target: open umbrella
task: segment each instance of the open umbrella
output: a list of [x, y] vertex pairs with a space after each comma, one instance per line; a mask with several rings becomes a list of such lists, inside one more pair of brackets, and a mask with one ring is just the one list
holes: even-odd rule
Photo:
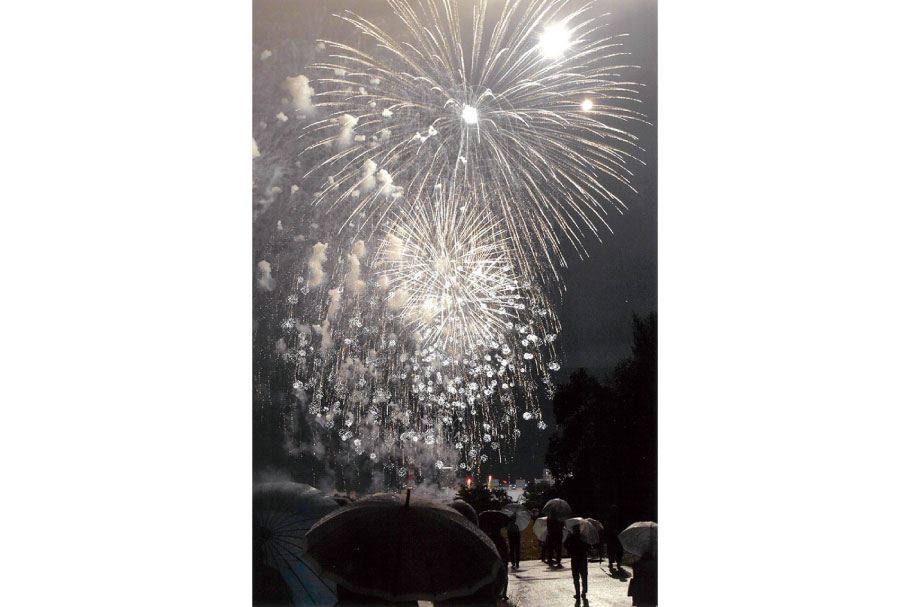
[[510, 516], [514, 514], [516, 518], [515, 522], [521, 532], [530, 524], [531, 519], [531, 515], [525, 507], [519, 504], [512, 503], [506, 505], [501, 509]]
[[599, 520], [592, 518], [585, 519], [594, 526], [597, 531], [598, 535], [598, 539], [597, 544], [601, 544], [605, 538], [605, 530], [603, 524]]
[[478, 514], [479, 524], [480, 528], [486, 531], [497, 531], [508, 525], [511, 519], [511, 514], [498, 510], [487, 510]]
[[[546, 542], [548, 537], [547, 524], [547, 517], [538, 517], [533, 524], [532, 530], [536, 537], [542, 542]], [[568, 530], [563, 526], [563, 542], [568, 536]]]
[[318, 520], [338, 507], [335, 501], [309, 485], [291, 482], [270, 482], [255, 485], [253, 495], [254, 535], [254, 562], [261, 557], [267, 565], [278, 571], [290, 590], [296, 605], [318, 606], [323, 605], [333, 605], [337, 600], [335, 584], [319, 575], [302, 560], [305, 544], [304, 535]]
[[459, 499], [455, 499], [449, 505], [451, 508], [455, 509], [474, 524], [479, 525], [478, 515], [472, 506], [463, 500]]
[[504, 573], [503, 563], [494, 544], [481, 530], [461, 514], [444, 504], [411, 498], [409, 490], [406, 498], [396, 494], [379, 494], [363, 498], [324, 517], [308, 531], [305, 559], [320, 573], [352, 592], [392, 602], [417, 600], [438, 601], [470, 595], [500, 579]]
[[599, 534], [596, 528], [587, 519], [576, 517], [565, 520], [566, 528], [570, 533], [574, 533], [575, 528], [579, 528], [580, 539], [587, 544], [592, 545], [599, 543]]
[[657, 523], [648, 521], [646, 522], [635, 522], [619, 533], [618, 537], [625, 551], [638, 556], [641, 556], [649, 552], [656, 555], [657, 549]]
[[555, 518], [559, 520], [564, 521], [572, 516], [572, 511], [570, 506], [565, 500], [558, 498], [551, 499], [545, 504], [542, 512], [545, 516]]

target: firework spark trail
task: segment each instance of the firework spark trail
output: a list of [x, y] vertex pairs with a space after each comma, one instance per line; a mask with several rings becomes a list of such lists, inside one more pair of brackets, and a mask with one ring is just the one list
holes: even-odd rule
[[[350, 254], [317, 242], [298, 279], [302, 299], [295, 294], [289, 297], [289, 317], [282, 325], [289, 343], [288, 358], [296, 364], [294, 391], [327, 442], [338, 452], [348, 450], [352, 456], [371, 454], [371, 459], [426, 457], [430, 452], [439, 465], [452, 464], [452, 450], [457, 451], [461, 468], [475, 467], [493, 457], [502, 458], [520, 435], [518, 420], [540, 420], [536, 380], [542, 376], [550, 386], [548, 371], [557, 369], [555, 345], [558, 322], [529, 283], [506, 282], [514, 291], [510, 321], [495, 317], [495, 323], [478, 330], [485, 317], [474, 313], [473, 306], [489, 295], [469, 291], [489, 289], [489, 281], [474, 281], [457, 288], [473, 307], [462, 316], [474, 327], [473, 332], [456, 334], [463, 342], [407, 322], [412, 313], [420, 314], [420, 303], [404, 300], [399, 311], [393, 310], [394, 291], [407, 283], [389, 275], [398, 273], [393, 254], [395, 236], [391, 233], [374, 257], [383, 270], [375, 271], [368, 262], [365, 243], [357, 242]], [[400, 241], [400, 259], [407, 264], [413, 249], [421, 258], [429, 246], [430, 258], [441, 250], [437, 232], [432, 228], [414, 235], [432, 240]], [[356, 268], [357, 287], [352, 289], [352, 271]], [[450, 226], [459, 226], [461, 220], [448, 219]], [[317, 286], [312, 279], [315, 274], [323, 278]]]
[[[464, 33], [452, 0], [385, 0], [406, 30], [404, 36], [393, 35], [352, 12], [341, 17], [376, 46], [375, 55], [341, 43], [325, 41], [330, 59], [317, 66], [329, 75], [320, 79], [315, 105], [328, 114], [308, 127], [307, 133], [317, 139], [306, 151], [323, 149], [330, 152], [317, 166], [331, 170], [331, 187], [323, 188], [314, 201], [344, 209], [347, 224], [354, 224], [368, 237], [394, 213], [405, 213], [432, 188], [443, 187], [483, 206], [500, 221], [512, 241], [525, 245], [512, 251], [521, 274], [530, 276], [560, 280], [555, 267], [566, 264], [560, 245], [562, 236], [581, 255], [585, 230], [597, 236], [599, 226], [607, 226], [604, 201], [621, 211], [624, 205], [607, 182], [632, 191], [630, 163], [635, 161], [636, 138], [623, 128], [631, 121], [644, 121], [643, 115], [626, 106], [637, 103], [635, 85], [619, 76], [628, 66], [617, 61], [622, 57], [617, 36], [610, 36], [592, 15], [593, 2], [568, 12], [568, 1], [507, 1], [488, 36], [485, 32], [487, 1], [476, 2], [471, 30]], [[396, 197], [387, 188], [367, 190], [362, 167], [372, 162], [393, 179], [401, 191]]]

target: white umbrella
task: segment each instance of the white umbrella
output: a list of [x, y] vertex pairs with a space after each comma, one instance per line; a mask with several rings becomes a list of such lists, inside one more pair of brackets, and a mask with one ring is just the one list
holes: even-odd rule
[[503, 512], [509, 515], [515, 514], [516, 518], [515, 522], [521, 532], [530, 524], [531, 517], [530, 514], [526, 508], [519, 504], [513, 503], [505, 505], [502, 509]]
[[657, 552], [657, 523], [648, 521], [643, 522], [636, 522], [632, 524], [620, 533], [618, 537], [625, 551], [638, 556], [641, 556], [650, 551], [655, 556]]
[[[547, 526], [547, 517], [539, 517], [534, 523], [532, 530], [537, 538], [542, 542], [546, 542], [548, 537]], [[563, 526], [563, 541], [568, 537], [568, 530]]]
[[592, 523], [586, 519], [578, 517], [567, 519], [565, 524], [567, 529], [570, 533], [574, 533], [574, 528], [579, 528], [580, 539], [584, 542], [590, 545], [596, 545], [599, 541], [599, 533]]

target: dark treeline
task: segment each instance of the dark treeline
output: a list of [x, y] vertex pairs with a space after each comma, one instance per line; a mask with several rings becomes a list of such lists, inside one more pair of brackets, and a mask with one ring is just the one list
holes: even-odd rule
[[541, 498], [559, 495], [568, 501], [577, 515], [593, 517], [619, 528], [638, 520], [657, 520], [657, 315], [652, 313], [643, 318], [633, 317], [634, 340], [632, 356], [618, 364], [610, 374], [601, 381], [582, 370], [573, 373], [567, 383], [559, 386], [554, 397], [553, 407], [558, 429], [550, 438], [546, 462], [556, 483]]
[[481, 483], [470, 487], [463, 484], [459, 486], [456, 497], [470, 504], [474, 509], [478, 513], [488, 510], [496, 510], [501, 508], [512, 501], [505, 490], [497, 487], [492, 489], [488, 488], [486, 484]]

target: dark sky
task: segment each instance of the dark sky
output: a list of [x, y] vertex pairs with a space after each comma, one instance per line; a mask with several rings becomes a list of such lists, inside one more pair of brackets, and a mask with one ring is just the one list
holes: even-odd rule
[[[565, 292], [556, 305], [563, 328], [559, 340], [565, 357], [564, 370], [559, 379], [566, 377], [568, 370], [584, 366], [600, 376], [631, 353], [631, 321], [633, 313], [644, 315], [657, 309], [657, 0], [600, 0], [598, 8], [609, 13], [610, 32], [629, 34], [623, 40], [624, 51], [632, 53], [627, 62], [642, 68], [628, 74], [644, 86], [640, 87], [641, 109], [653, 126], [631, 124], [629, 130], [638, 136], [644, 151], [638, 155], [646, 164], [637, 168], [633, 183], [638, 192], [615, 190], [629, 207], [621, 214], [610, 207], [607, 217], [614, 234], [605, 229], [601, 231], [602, 244], [591, 238], [585, 242], [590, 258], [583, 259], [567, 253], [569, 267], [563, 270]], [[382, 0], [255, 0], [253, 4], [253, 42], [257, 50], [281, 45], [290, 39], [303, 44], [320, 37], [330, 37], [339, 24], [330, 15], [348, 8], [377, 20], [390, 11]], [[532, 438], [528, 432], [521, 439], [517, 456], [510, 469], [513, 475], [527, 477], [540, 474], [546, 447], [546, 432]], [[494, 10], [502, 3], [494, 0], [489, 4]], [[505, 466], [495, 472], [504, 475]]]

